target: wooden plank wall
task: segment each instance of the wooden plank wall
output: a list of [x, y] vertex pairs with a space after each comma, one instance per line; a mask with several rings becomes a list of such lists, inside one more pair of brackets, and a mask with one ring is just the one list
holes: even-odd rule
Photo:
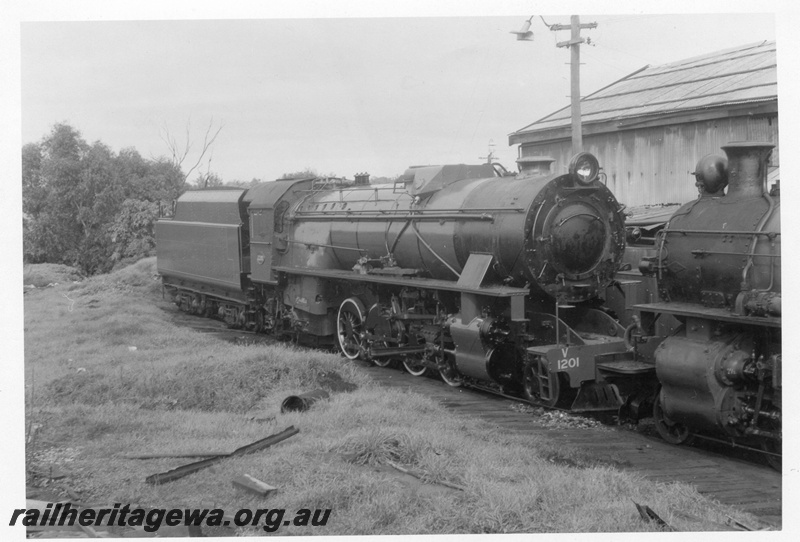
[[[720, 147], [732, 141], [769, 141], [776, 144], [771, 166], [779, 167], [777, 114], [753, 116], [741, 116], [703, 120], [672, 125], [640, 127], [584, 137], [584, 148], [597, 156], [607, 176], [607, 185], [619, 201], [630, 207], [666, 203], [685, 203], [698, 197], [692, 174], [699, 158], [711, 153], [722, 153]], [[554, 172], [565, 172], [572, 154], [569, 140], [522, 144], [521, 156], [550, 156], [556, 159]]]

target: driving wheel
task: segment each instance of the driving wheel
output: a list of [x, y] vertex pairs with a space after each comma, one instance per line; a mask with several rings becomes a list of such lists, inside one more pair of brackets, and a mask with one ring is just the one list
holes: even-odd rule
[[539, 356], [534, 359], [525, 363], [523, 370], [523, 392], [526, 399], [533, 404], [549, 407], [553, 407], [558, 403], [560, 392], [560, 386], [558, 375], [550, 372], [546, 363]]
[[337, 320], [337, 335], [340, 349], [344, 356], [352, 360], [357, 359], [362, 356], [363, 348], [363, 337], [362, 337], [365, 313], [363, 304], [356, 298], [348, 298], [343, 301], [339, 308]]
[[653, 415], [656, 428], [659, 434], [666, 442], [677, 445], [684, 444], [690, 442], [692, 436], [688, 428], [684, 425], [673, 421], [669, 419], [664, 411], [662, 394], [660, 387], [654, 400], [653, 411]]

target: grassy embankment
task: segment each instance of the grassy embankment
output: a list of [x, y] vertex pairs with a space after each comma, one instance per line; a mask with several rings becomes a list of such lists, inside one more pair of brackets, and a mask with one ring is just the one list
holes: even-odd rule
[[[25, 355], [27, 404], [34, 406], [26, 412], [26, 427], [38, 427], [27, 454], [29, 472], [56, 464], [69, 475], [54, 486], [71, 488], [91, 503], [128, 503], [146, 507], [217, 507], [232, 512], [240, 508], [331, 508], [332, 512], [327, 527], [282, 527], [278, 534], [378, 534], [637, 531], [659, 530], [639, 518], [631, 500], [648, 505], [679, 529], [683, 521], [672, 512], [685, 512], [721, 524], [727, 514], [752, 522], [746, 515], [707, 501], [686, 485], [654, 484], [597, 464], [573, 451], [553, 449], [546, 441], [506, 434], [481, 421], [455, 415], [424, 396], [376, 387], [357, 367], [336, 355], [286, 346], [234, 345], [171, 323], [167, 303], [162, 301], [153, 258], [108, 275], [31, 291], [25, 294]], [[145, 477], [193, 461], [188, 459], [129, 460], [118, 457], [122, 454], [195, 450], [231, 450], [291, 426], [299, 427], [301, 433], [263, 452], [221, 462], [214, 467], [162, 486], [146, 485]], [[430, 481], [442, 480], [465, 487], [465, 491], [421, 492], [369, 467], [389, 461], [430, 474]], [[283, 397], [343, 382], [357, 385], [355, 392], [334, 394], [305, 413], [278, 414]], [[247, 473], [280, 489], [264, 499], [232, 487], [231, 478]], [[547, 461], [555, 455], [569, 459], [577, 468]], [[274, 419], [260, 422], [254, 412], [274, 414]], [[239, 534], [264, 533], [252, 526]], [[706, 525], [693, 522], [691, 529], [702, 530]]]

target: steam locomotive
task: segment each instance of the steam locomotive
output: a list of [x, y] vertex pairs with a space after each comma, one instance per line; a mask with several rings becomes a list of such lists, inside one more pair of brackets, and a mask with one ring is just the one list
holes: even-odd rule
[[674, 315], [684, 326], [658, 344], [653, 356], [660, 388], [655, 398], [653, 411], [658, 431], [665, 440], [678, 444], [685, 442], [695, 433], [720, 436], [729, 441], [761, 445], [773, 462], [778, 462], [781, 446], [781, 322], [780, 205], [779, 192], [767, 189], [767, 172], [773, 144], [746, 141], [722, 147], [727, 156], [711, 155], [699, 160], [695, 173], [700, 196], [675, 212], [656, 240], [657, 255], [642, 261], [640, 271], [656, 277], [662, 302], [636, 305], [643, 321], [631, 334], [633, 345], [653, 332], [655, 320], [664, 315]]
[[[702, 197], [677, 211], [658, 241], [658, 255], [641, 266], [642, 272], [657, 275], [664, 302], [634, 306], [642, 316], [624, 328], [601, 300], [621, 264], [626, 241], [623, 208], [605, 186], [596, 157], [580, 152], [561, 175], [542, 169], [512, 174], [493, 164], [410, 167], [394, 184], [371, 185], [365, 173], [352, 180], [329, 178], [293, 178], [260, 184], [251, 188], [188, 191], [177, 200], [172, 217], [157, 222], [158, 268], [165, 290], [184, 311], [224, 319], [229, 325], [322, 345], [335, 345], [345, 357], [385, 366], [398, 363], [414, 376], [435, 372], [450, 386], [465, 385], [524, 397], [532, 403], [581, 411], [615, 410], [635, 420], [655, 413], [660, 433], [670, 442], [683, 443], [693, 432], [712, 432], [780, 448], [780, 255], [777, 199], [756, 190], [753, 175], [766, 172], [764, 149], [750, 144], [726, 147], [729, 157], [702, 160], [697, 172]], [[669, 313], [686, 324], [668, 338], [656, 335], [658, 318]], [[757, 168], [751, 149], [761, 149]]]

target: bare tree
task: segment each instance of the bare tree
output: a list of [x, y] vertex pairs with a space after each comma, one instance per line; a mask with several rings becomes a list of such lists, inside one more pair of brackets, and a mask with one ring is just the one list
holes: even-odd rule
[[[161, 138], [166, 144], [170, 154], [170, 161], [182, 171], [184, 163], [192, 150], [193, 144], [191, 133], [191, 119], [189, 119], [186, 124], [184, 141], [180, 142], [177, 139], [169, 130], [166, 123], [159, 129], [159, 134]], [[213, 154], [212, 146], [224, 125], [220, 124], [218, 128], [214, 129], [214, 121], [212, 117], [204, 134], [202, 145], [199, 151], [197, 158], [193, 163], [184, 173], [183, 181], [185, 186], [186, 181], [194, 170], [198, 168], [208, 153], [208, 171], [210, 174], [210, 165]]]

